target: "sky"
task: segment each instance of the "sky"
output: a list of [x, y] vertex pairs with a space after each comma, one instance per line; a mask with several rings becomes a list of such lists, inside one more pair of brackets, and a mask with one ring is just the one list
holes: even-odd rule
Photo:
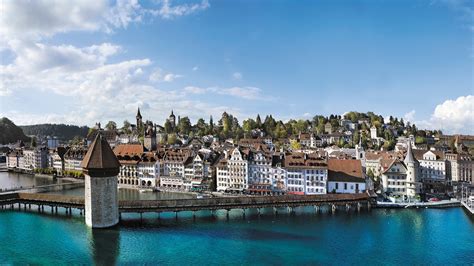
[[207, 119], [212, 115], [216, 121], [225, 110], [242, 120], [250, 117], [271, 114], [277, 119], [310, 119], [315, 115], [343, 114], [348, 111], [373, 112], [383, 115], [401, 117], [415, 124], [420, 128], [439, 129], [446, 133], [474, 134], [474, 1], [452, 0], [347, 1], [281, 0], [212, 0], [174, 1], [170, 0], [122, 1], [85, 0], [81, 1], [48, 1], [0, 0], [0, 116], [6, 116], [17, 124], [60, 123], [92, 126], [97, 122], [116, 121], [120, 126], [125, 119], [133, 122], [138, 106], [144, 118], [162, 124], [173, 109], [176, 115], [190, 117], [193, 122], [202, 117]]

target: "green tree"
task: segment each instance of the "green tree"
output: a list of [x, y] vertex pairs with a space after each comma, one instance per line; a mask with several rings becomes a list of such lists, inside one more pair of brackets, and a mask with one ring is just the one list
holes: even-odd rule
[[260, 129], [262, 128], [262, 122], [259, 114], [258, 114], [255, 121], [256, 123], [256, 127]]
[[171, 122], [168, 120], [166, 120], [164, 124], [164, 129], [167, 134], [169, 134], [173, 133], [173, 130]]
[[124, 133], [129, 134], [131, 133], [131, 125], [129, 121], [127, 120], [126, 119], [123, 123], [123, 124], [122, 128], [121, 128]]
[[108, 122], [105, 127], [107, 130], [116, 130], [117, 128], [117, 124], [113, 121], [108, 121]]
[[35, 148], [36, 146], [37, 148], [37, 141], [36, 137], [32, 137], [31, 140], [31, 147]]
[[206, 135], [208, 129], [208, 125], [206, 123], [204, 119], [200, 118], [197, 122], [196, 125], [197, 129], [197, 133], [199, 136], [203, 136]]
[[177, 143], [177, 139], [176, 134], [172, 133], [170, 134], [168, 134], [167, 139], [167, 141], [169, 145], [173, 145]]
[[179, 132], [182, 134], [189, 135], [189, 133], [191, 129], [191, 125], [190, 121], [188, 117], [182, 117], [179, 122], [178, 127]]
[[290, 142], [290, 146], [293, 151], [296, 150], [302, 149], [301, 148], [301, 144], [296, 140], [291, 140]]

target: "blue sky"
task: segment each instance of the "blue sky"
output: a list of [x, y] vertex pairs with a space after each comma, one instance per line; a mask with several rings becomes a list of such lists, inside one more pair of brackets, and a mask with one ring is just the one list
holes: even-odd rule
[[342, 114], [347, 111], [373, 111], [380, 114], [402, 117], [427, 128], [439, 128], [451, 133], [474, 133], [474, 43], [474, 4], [470, 1], [210, 1], [135, 1], [63, 3], [40, 1], [33, 5], [20, 1], [5, 1], [0, 26], [6, 29], [0, 38], [0, 115], [10, 117], [18, 124], [57, 122], [91, 125], [95, 122], [133, 120], [137, 106], [141, 106], [145, 117], [161, 124], [172, 108], [179, 114], [193, 118], [219, 116], [225, 110], [236, 115], [241, 120], [257, 114], [273, 114], [277, 119], [309, 118], [317, 114]]

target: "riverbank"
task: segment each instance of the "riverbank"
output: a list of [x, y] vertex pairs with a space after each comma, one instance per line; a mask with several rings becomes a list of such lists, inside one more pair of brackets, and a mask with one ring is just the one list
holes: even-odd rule
[[450, 199], [452, 200], [444, 200], [433, 202], [412, 202], [404, 203], [382, 202], [377, 202], [376, 207], [377, 208], [443, 208], [460, 207], [461, 205], [460, 201], [459, 201], [455, 199]]

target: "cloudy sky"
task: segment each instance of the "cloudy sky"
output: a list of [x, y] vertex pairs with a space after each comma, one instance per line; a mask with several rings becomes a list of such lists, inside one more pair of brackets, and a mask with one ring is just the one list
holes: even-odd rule
[[145, 2], [88, 0], [76, 1], [42, 1], [2, 0], [0, 7], [0, 116], [7, 116], [17, 124], [60, 123], [87, 125], [114, 120], [121, 124], [124, 119], [133, 120], [139, 105], [145, 118], [161, 124], [172, 109], [181, 116], [188, 116], [194, 121], [200, 117], [219, 116], [225, 110], [242, 120], [250, 116], [273, 114], [277, 119], [309, 118], [316, 114], [340, 114], [351, 110], [403, 117], [425, 128], [440, 128], [449, 133], [474, 133], [474, 2], [468, 0], [332, 1], [246, 0], [228, 1], [197, 0], [191, 1], [154, 0]]

